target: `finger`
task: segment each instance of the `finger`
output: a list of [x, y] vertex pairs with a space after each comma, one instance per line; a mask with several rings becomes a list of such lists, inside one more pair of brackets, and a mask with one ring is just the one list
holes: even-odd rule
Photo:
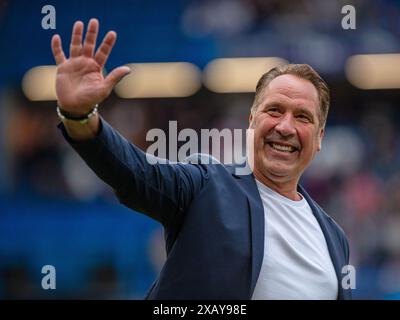
[[97, 19], [91, 19], [89, 22], [83, 48], [83, 55], [88, 56], [86, 57], [91, 57], [93, 56], [96, 44], [97, 34], [98, 36], [99, 23]]
[[104, 39], [97, 51], [95, 55], [95, 59], [102, 68], [105, 64], [107, 60], [116, 41], [116, 37], [117, 37], [116, 33], [113, 31], [109, 31], [111, 32], [108, 32], [104, 38]]
[[72, 34], [70, 48], [70, 57], [76, 57], [81, 55], [82, 51], [82, 44], [83, 24], [81, 21], [76, 21], [74, 24]]
[[66, 60], [62, 47], [61, 39], [59, 35], [57, 34], [52, 37], [51, 44], [52, 52], [55, 59], [57, 65], [61, 64], [62, 63]]
[[111, 89], [125, 76], [131, 72], [130, 68], [126, 66], [122, 66], [115, 69], [105, 78], [105, 83], [108, 88]]

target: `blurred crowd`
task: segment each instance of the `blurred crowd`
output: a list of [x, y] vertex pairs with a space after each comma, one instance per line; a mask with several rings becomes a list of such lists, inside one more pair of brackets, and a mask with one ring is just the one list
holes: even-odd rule
[[[343, 73], [345, 57], [353, 53], [394, 52], [399, 51], [400, 7], [397, 1], [306, 1], [220, 0], [177, 2], [176, 7], [181, 8], [176, 23], [183, 38], [198, 47], [182, 46], [201, 67], [211, 56], [281, 56], [292, 62], [308, 62], [326, 77], [332, 90], [332, 103], [322, 150], [304, 176], [302, 182], [312, 196], [344, 229], [350, 241], [351, 263], [357, 270], [356, 298], [400, 299], [400, 143], [398, 138], [400, 127], [399, 95], [396, 90], [367, 92], [356, 89], [348, 84]], [[2, 137], [0, 141], [0, 298], [52, 297], [51, 292], [43, 293], [39, 286], [41, 277], [39, 266], [54, 260], [71, 272], [70, 278], [60, 273], [64, 285], [59, 286], [58, 297], [140, 298], [155, 278], [165, 259], [162, 234], [159, 227], [140, 215], [121, 209], [114, 198], [112, 190], [97, 178], [65, 142], [58, 129], [54, 102], [30, 102], [22, 95], [19, 82], [7, 84], [3, 77], [0, 93], [0, 118]], [[101, 105], [101, 115], [123, 135], [145, 151], [150, 144], [145, 134], [152, 128], [168, 129], [168, 121], [177, 120], [178, 129], [246, 129], [253, 94], [215, 94], [203, 88], [192, 97], [184, 98], [122, 100], [113, 95]], [[352, 3], [357, 9], [358, 33], [345, 33], [340, 26], [340, 7]], [[0, 17], [7, 16], [7, 10], [0, 6]], [[34, 276], [30, 267], [35, 258], [33, 270], [39, 270]], [[197, 48], [206, 44], [204, 52]], [[204, 43], [198, 39], [213, 39]], [[159, 49], [164, 48], [160, 40]]]
[[[400, 291], [400, 146], [397, 138], [400, 128], [396, 125], [399, 113], [395, 105], [356, 106], [360, 111], [359, 116], [341, 117], [336, 115], [346, 111], [343, 106], [333, 104], [331, 110], [333, 121], [328, 121], [322, 150], [304, 176], [303, 183], [318, 203], [342, 226], [349, 238], [351, 249], [351, 262], [357, 269], [357, 284], [356, 297], [387, 297]], [[99, 201], [113, 202], [112, 190], [97, 178], [67, 144], [56, 126], [58, 121], [53, 103], [34, 108], [21, 96], [11, 114], [7, 133], [10, 150], [10, 194], [17, 199], [27, 199], [27, 195], [37, 198], [84, 202]], [[230, 96], [219, 96], [204, 90], [193, 98], [164, 100], [159, 99], [122, 101], [112, 96], [101, 108], [101, 115], [127, 138], [145, 151], [151, 142], [146, 141], [146, 132], [153, 128], [160, 128], [168, 132], [168, 121], [177, 120], [179, 130], [185, 128], [201, 129], [246, 128], [252, 94], [238, 94]], [[163, 250], [163, 242], [159, 241], [155, 249], [159, 260]]]

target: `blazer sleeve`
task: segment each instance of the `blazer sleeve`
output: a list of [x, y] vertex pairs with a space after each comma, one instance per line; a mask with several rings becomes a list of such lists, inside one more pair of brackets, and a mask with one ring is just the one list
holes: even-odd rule
[[135, 210], [143, 213], [162, 223], [166, 227], [180, 219], [194, 197], [202, 188], [208, 180], [208, 174], [205, 166], [186, 163], [169, 163], [169, 162], [150, 164], [144, 152], [124, 138], [103, 119], [100, 119], [100, 131], [94, 139], [80, 142], [73, 141], [68, 135], [62, 122], [58, 126], [63, 135], [72, 147], [95, 173], [106, 183], [112, 187], [121, 203]]

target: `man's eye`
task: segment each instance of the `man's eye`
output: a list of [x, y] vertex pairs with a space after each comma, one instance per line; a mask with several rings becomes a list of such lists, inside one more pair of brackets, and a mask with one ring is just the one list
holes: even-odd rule
[[271, 108], [267, 110], [267, 113], [270, 115], [275, 117], [276, 116], [280, 116], [280, 113], [278, 109], [276, 108]]
[[307, 122], [311, 122], [311, 121], [308, 116], [304, 115], [299, 115], [296, 117], [302, 121]]

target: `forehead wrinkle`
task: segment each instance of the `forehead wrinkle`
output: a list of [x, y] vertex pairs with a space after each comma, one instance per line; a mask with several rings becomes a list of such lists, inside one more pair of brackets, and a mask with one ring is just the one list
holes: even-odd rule
[[278, 95], [266, 98], [262, 106], [265, 107], [266, 105], [275, 104], [283, 106], [288, 105], [295, 108], [297, 110], [305, 110], [311, 112], [310, 107], [311, 109], [311, 104], [316, 101], [314, 101], [302, 97], [300, 98], [291, 98], [284, 95], [278, 94]]
[[271, 81], [268, 85], [264, 90], [262, 97], [266, 100], [270, 96], [272, 90], [272, 95], [278, 94], [293, 99], [299, 99], [297, 98], [308, 100], [315, 102], [318, 107], [319, 103], [319, 97], [318, 92], [314, 85], [310, 81], [298, 77], [293, 75], [281, 75]]

